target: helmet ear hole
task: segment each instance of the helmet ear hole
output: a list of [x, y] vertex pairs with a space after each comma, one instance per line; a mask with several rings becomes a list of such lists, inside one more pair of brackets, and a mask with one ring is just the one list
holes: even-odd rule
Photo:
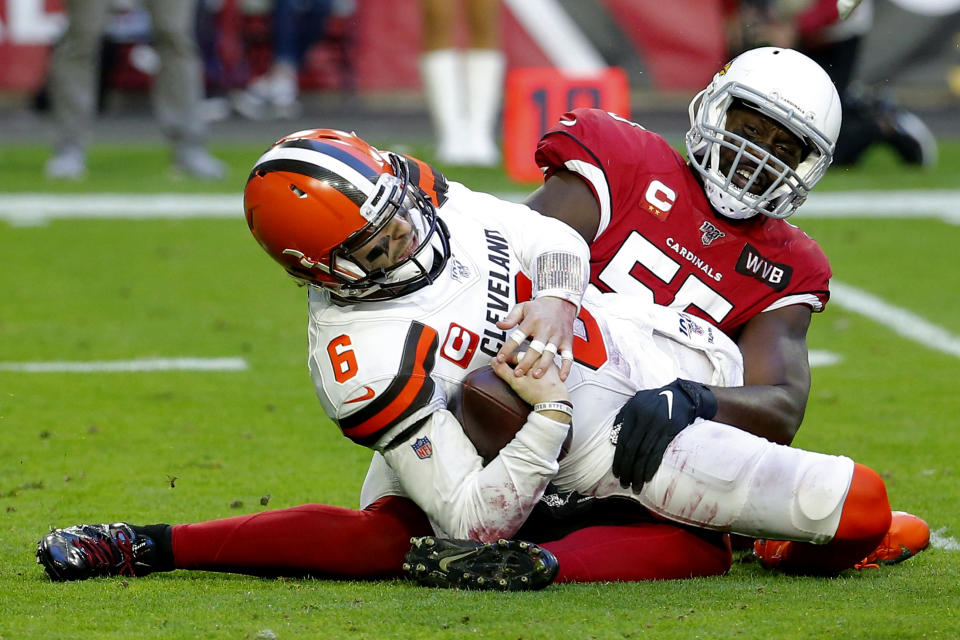
[[302, 190], [294, 184], [290, 184], [290, 189], [297, 197], [302, 199], [307, 197], [307, 193]]

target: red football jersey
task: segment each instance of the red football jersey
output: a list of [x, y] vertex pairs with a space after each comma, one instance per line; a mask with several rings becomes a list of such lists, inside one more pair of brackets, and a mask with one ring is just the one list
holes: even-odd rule
[[713, 322], [728, 334], [734, 336], [745, 323], [758, 313], [794, 304], [803, 304], [821, 312], [829, 297], [828, 286], [831, 272], [827, 258], [815, 241], [789, 222], [760, 215], [744, 220], [731, 220], [713, 212], [696, 175], [681, 155], [660, 136], [618, 116], [596, 109], [577, 109], [564, 115], [556, 126], [540, 138], [535, 159], [547, 178], [562, 168], [578, 174], [591, 186], [600, 208], [600, 224], [591, 245], [591, 282], [602, 290], [632, 294], [691, 313]]

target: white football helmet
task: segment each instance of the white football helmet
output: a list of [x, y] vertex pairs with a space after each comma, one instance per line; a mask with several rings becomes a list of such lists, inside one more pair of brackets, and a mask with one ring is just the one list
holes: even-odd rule
[[[838, 93], [826, 72], [810, 58], [794, 50], [772, 47], [749, 50], [735, 58], [716, 74], [708, 87], [696, 95], [689, 105], [691, 127], [685, 138], [690, 164], [703, 178], [705, 190], [711, 205], [722, 215], [738, 220], [760, 214], [776, 218], [787, 218], [804, 202], [809, 192], [823, 176], [830, 164], [841, 122], [841, 108]], [[728, 109], [735, 100], [777, 121], [802, 140], [808, 150], [795, 170], [765, 149], [728, 130], [726, 126]], [[761, 193], [751, 193], [750, 189], [765, 170], [774, 178]], [[736, 153], [732, 166], [723, 171], [720, 165], [721, 147]], [[741, 177], [749, 176], [743, 189], [734, 184], [733, 175], [745, 169]]]

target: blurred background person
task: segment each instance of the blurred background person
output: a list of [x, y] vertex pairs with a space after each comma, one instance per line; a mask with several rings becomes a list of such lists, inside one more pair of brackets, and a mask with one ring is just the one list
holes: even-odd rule
[[[435, 131], [437, 162], [453, 165], [495, 166], [500, 162], [496, 131], [498, 116], [502, 104], [505, 58], [500, 48], [500, 0], [421, 0], [424, 29], [420, 73], [427, 103]], [[457, 47], [457, 13], [462, 13], [467, 29], [466, 48]]]
[[734, 3], [735, 12], [734, 27], [731, 32], [731, 47], [735, 53], [758, 46], [770, 45], [796, 48], [812, 58], [827, 70], [839, 93], [843, 110], [843, 124], [836, 145], [833, 166], [848, 166], [856, 164], [867, 150], [876, 144], [889, 145], [903, 163], [931, 167], [937, 162], [937, 146], [935, 137], [925, 123], [913, 113], [897, 105], [891, 94], [875, 88], [856, 86], [853, 81], [863, 41], [873, 26], [874, 0], [740, 0]]
[[[196, 0], [142, 0], [151, 18], [152, 43], [160, 62], [151, 90], [154, 113], [161, 129], [172, 145], [172, 165], [175, 170], [200, 179], [216, 180], [224, 178], [225, 166], [205, 149], [207, 127], [200, 111], [205, 89], [195, 32], [197, 9]], [[86, 148], [91, 139], [100, 67], [101, 38], [110, 10], [117, 7], [130, 10], [135, 3], [110, 0], [70, 0], [64, 3], [68, 21], [66, 30], [54, 49], [49, 77], [49, 91], [56, 135], [55, 150], [45, 169], [47, 177], [53, 179], [78, 179], [86, 174]]]
[[331, 16], [344, 18], [353, 14], [356, 9], [355, 0], [274, 0], [270, 14], [273, 59], [270, 67], [265, 73], [253, 79], [245, 90], [235, 92], [232, 97], [233, 108], [241, 115], [250, 119], [287, 119], [299, 116], [303, 110], [299, 100], [299, 79], [306, 55], [312, 46], [325, 38]]
[[817, 6], [825, 2], [821, 0], [799, 16], [798, 25], [801, 47], [807, 54], [827, 69], [839, 91], [844, 111], [844, 124], [838, 139], [835, 164], [842, 166], [855, 164], [866, 150], [877, 143], [890, 145], [904, 163], [931, 167], [937, 162], [937, 144], [932, 132], [919, 117], [896, 104], [891, 95], [873, 88], [858, 87], [851, 82], [854, 75], [864, 39], [873, 26], [874, 0], [864, 0], [846, 20], [824, 23], [817, 19], [824, 11]]

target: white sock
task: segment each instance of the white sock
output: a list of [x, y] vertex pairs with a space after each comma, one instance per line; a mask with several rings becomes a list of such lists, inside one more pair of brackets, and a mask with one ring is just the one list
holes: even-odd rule
[[459, 164], [464, 156], [469, 153], [469, 139], [467, 133], [467, 103], [463, 80], [464, 72], [461, 53], [455, 49], [439, 49], [423, 54], [420, 59], [420, 69], [425, 95], [437, 138], [437, 154], [439, 161]]
[[500, 137], [497, 127], [499, 114], [502, 107], [506, 59], [501, 51], [494, 49], [470, 49], [465, 52], [465, 73], [467, 85], [467, 100], [468, 127], [474, 156], [479, 164], [490, 165], [499, 163], [499, 152], [497, 146]]

